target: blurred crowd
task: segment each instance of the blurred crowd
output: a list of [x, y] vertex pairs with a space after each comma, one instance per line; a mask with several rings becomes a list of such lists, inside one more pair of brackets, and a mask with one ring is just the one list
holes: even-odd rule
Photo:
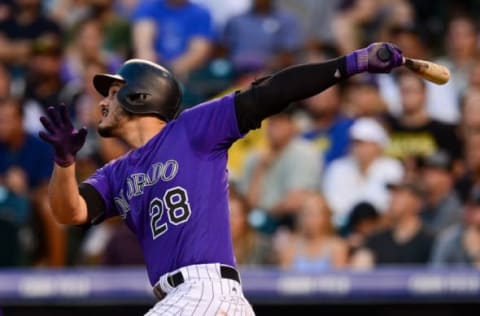
[[143, 58], [162, 64], [181, 81], [184, 109], [206, 100], [248, 86], [253, 80], [294, 64], [323, 61], [343, 55], [376, 41], [387, 41], [397, 44], [406, 56], [436, 61], [448, 67], [452, 75], [450, 82], [440, 86], [425, 81], [407, 70], [399, 69], [389, 74], [357, 75], [266, 120], [260, 128], [250, 133], [230, 149], [229, 158], [231, 228], [236, 260], [239, 265], [265, 265], [301, 271], [320, 271], [343, 268], [365, 269], [388, 264], [435, 266], [460, 265], [480, 267], [480, 41], [479, 24], [480, 2], [439, 0], [434, 2], [411, 0], [77, 0], [1, 0], [0, 5], [0, 244], [0, 266], [142, 265], [143, 259], [138, 243], [120, 219], [111, 219], [98, 226], [65, 227], [56, 223], [51, 216], [47, 199], [48, 181], [53, 168], [53, 151], [36, 136], [41, 127], [38, 118], [52, 105], [65, 103], [76, 126], [86, 126], [89, 131], [87, 142], [77, 156], [77, 177], [81, 182], [103, 164], [129, 151], [125, 144], [113, 139], [101, 139], [95, 131], [101, 113], [98, 104], [101, 97], [92, 86], [93, 74], [114, 71], [128, 58]]

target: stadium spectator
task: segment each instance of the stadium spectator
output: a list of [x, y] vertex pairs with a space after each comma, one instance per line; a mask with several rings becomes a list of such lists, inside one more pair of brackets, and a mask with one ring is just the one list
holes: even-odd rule
[[468, 200], [470, 193], [473, 189], [480, 189], [480, 133], [476, 132], [468, 135], [465, 140], [465, 164], [463, 173], [456, 183], [455, 187], [462, 201], [465, 202]]
[[30, 188], [35, 188], [48, 180], [52, 166], [49, 160], [53, 153], [50, 148], [34, 136], [26, 132], [22, 125], [22, 119], [23, 111], [19, 100], [9, 97], [0, 99], [0, 123], [0, 140], [1, 148], [0, 163], [0, 169], [1, 173], [6, 173], [10, 167], [19, 167], [24, 170], [27, 177], [27, 186]]
[[462, 206], [459, 198], [454, 189], [454, 184], [453, 163], [446, 152], [440, 151], [426, 157], [421, 161], [420, 180], [422, 182], [426, 192], [425, 201], [426, 202], [420, 214], [420, 216], [426, 228], [435, 235], [437, 235], [448, 227], [461, 221], [461, 210]]
[[470, 88], [463, 97], [461, 105], [461, 118], [459, 126], [459, 134], [464, 142], [470, 135], [471, 135], [480, 133], [480, 89]]
[[27, 131], [33, 134], [37, 134], [43, 127], [39, 121], [39, 117], [46, 113], [46, 109], [53, 104], [58, 104], [66, 101], [67, 95], [65, 87], [60, 77], [60, 71], [62, 59], [62, 50], [58, 43], [52, 43], [51, 45], [45, 46], [34, 50], [32, 57], [29, 61], [25, 81], [26, 85], [24, 95], [24, 125]]
[[0, 177], [9, 179], [15, 183], [13, 191], [28, 196], [33, 212], [24, 216], [31, 219], [30, 231], [35, 231], [35, 227], [40, 230], [39, 237], [31, 241], [44, 244], [38, 244], [36, 250], [42, 252], [37, 254], [28, 254], [36, 257], [30, 259], [35, 264], [58, 266], [63, 265], [65, 260], [65, 239], [63, 228], [53, 219], [47, 198], [48, 182], [53, 166], [51, 162], [53, 158], [53, 152], [49, 146], [24, 130], [22, 123], [23, 113], [20, 102], [12, 97], [0, 100]]
[[[447, 123], [452, 124], [458, 122], [459, 117], [458, 104], [458, 98], [453, 87], [452, 80], [443, 85], [439, 85], [429, 82], [425, 82], [425, 92], [426, 98], [425, 103], [426, 111], [431, 118]], [[390, 37], [390, 41], [401, 47], [404, 55], [411, 58], [424, 59], [430, 60], [429, 47], [427, 44], [427, 38], [423, 32], [424, 28], [416, 24], [412, 25], [399, 25], [389, 30]], [[402, 102], [402, 96], [395, 76], [396, 72], [389, 74], [381, 74], [377, 75], [380, 91], [382, 96], [386, 101], [391, 115], [396, 117], [401, 116], [403, 111]]]
[[390, 132], [391, 142], [387, 150], [387, 154], [400, 159], [405, 163], [409, 175], [414, 174], [418, 171], [418, 158], [424, 157], [432, 154], [440, 150], [447, 152], [455, 162], [460, 159], [461, 153], [461, 147], [455, 126], [444, 123], [430, 117], [427, 111], [426, 104], [426, 85], [422, 78], [409, 71], [398, 72], [398, 83], [401, 95], [402, 113], [400, 117], [395, 117], [391, 115], [386, 117], [386, 123]]
[[388, 108], [380, 93], [378, 85], [375, 79], [371, 76], [358, 76], [353, 80], [349, 80], [345, 86], [343, 96], [344, 112], [349, 116], [354, 118], [363, 117], [367, 117], [380, 118], [388, 112]]
[[21, 65], [25, 65], [31, 56], [32, 50], [53, 43], [58, 43], [61, 37], [62, 31], [58, 24], [43, 14], [40, 0], [14, 0], [14, 8], [8, 18], [0, 21], [0, 61], [12, 64]]
[[431, 260], [431, 264], [435, 267], [452, 266], [463, 266], [480, 268], [480, 195], [478, 190], [473, 190], [464, 209], [463, 220], [459, 223], [452, 226], [437, 237], [434, 246]]
[[209, 11], [212, 17], [215, 27], [216, 32], [219, 36], [222, 33], [226, 23], [231, 17], [241, 14], [248, 10], [251, 6], [253, 1], [251, 0], [238, 0], [234, 1], [214, 0], [190, 0], [193, 2], [205, 6]]
[[214, 29], [210, 13], [203, 7], [186, 0], [162, 0], [158, 1], [140, 1], [133, 16], [133, 39], [134, 53], [136, 57], [154, 61], [163, 65], [172, 70], [176, 77], [185, 81], [191, 72], [205, 66], [210, 56], [214, 34]]
[[470, 69], [470, 71], [468, 74], [468, 83], [467, 87], [464, 92], [461, 96], [461, 100], [462, 102], [465, 97], [465, 96], [469, 94], [472, 90], [478, 92], [480, 91], [480, 58], [477, 57], [474, 62]]
[[75, 31], [72, 35], [73, 40], [68, 47], [64, 50], [61, 71], [61, 77], [63, 82], [74, 86], [72, 88], [82, 84], [87, 66], [91, 63], [100, 63], [106, 65], [106, 71], [112, 73], [121, 66], [122, 60], [121, 56], [107, 51], [102, 47], [105, 40], [100, 20], [96, 18], [89, 18], [79, 22], [75, 27]]
[[245, 165], [246, 160], [250, 157], [251, 152], [260, 150], [267, 146], [266, 127], [264, 122], [261, 127], [261, 128], [254, 130], [249, 133], [243, 138], [238, 141], [230, 148], [228, 153], [229, 157], [227, 167], [229, 171], [229, 177], [231, 181], [238, 182], [242, 177], [244, 173]]
[[[30, 216], [30, 205], [28, 195], [28, 186], [25, 171], [17, 167], [10, 167], [7, 171], [0, 174], [0, 240], [2, 243], [2, 250], [0, 253], [0, 267], [13, 267], [22, 265], [25, 254], [25, 250], [21, 242], [20, 234]], [[1, 152], [3, 133], [0, 126], [0, 150]]]
[[262, 228], [267, 230], [274, 229], [279, 224], [291, 225], [291, 218], [299, 208], [303, 200], [304, 191], [314, 190], [318, 188], [321, 174], [321, 167], [319, 154], [310, 142], [296, 138], [296, 127], [292, 117], [294, 113], [291, 108], [270, 118], [266, 121], [267, 147], [253, 152], [246, 159], [243, 176], [239, 180], [239, 189], [247, 198], [249, 204], [252, 208], [256, 208], [271, 220], [266, 222], [266, 226]]
[[437, 59], [436, 62], [449, 68], [451, 75], [450, 82], [455, 93], [456, 98], [459, 99], [465, 92], [468, 87], [469, 81], [469, 75], [479, 55], [478, 42], [478, 31], [477, 22], [473, 17], [465, 15], [457, 15], [450, 19], [448, 23], [445, 39], [445, 46], [447, 55]]
[[415, 10], [412, 5], [412, 1], [404, 0], [396, 0], [392, 1], [383, 1], [380, 16], [380, 24], [378, 34], [378, 41], [390, 41], [391, 31], [397, 28], [400, 28], [416, 24], [415, 23]]
[[88, 15], [88, 6], [86, 1], [70, 0], [51, 0], [49, 1], [43, 1], [43, 8], [51, 18], [55, 20], [59, 24], [62, 29], [67, 30], [74, 25], [79, 21], [84, 18]]
[[305, 43], [307, 47], [315, 48], [328, 46], [331, 47], [336, 45], [332, 24], [336, 9], [341, 1], [339, 0], [320, 1], [312, 0], [298, 0], [294, 1], [286, 0], [277, 0], [276, 3], [277, 7], [282, 10], [291, 12], [296, 15], [301, 25], [303, 32], [301, 33], [305, 34]]
[[224, 31], [223, 42], [227, 49], [229, 58], [233, 64], [237, 75], [242, 75], [246, 73], [255, 73], [264, 69], [275, 70], [289, 65], [293, 62], [296, 52], [302, 47], [302, 36], [297, 19], [290, 13], [286, 11], [281, 11], [276, 8], [274, 1], [270, 0], [254, 0], [251, 9], [241, 15], [235, 16], [228, 20]]
[[[427, 54], [427, 49], [422, 40], [418, 27], [414, 24], [407, 24], [405, 25], [395, 25], [385, 30], [385, 39], [395, 44], [402, 49], [402, 52], [407, 56], [414, 58], [426, 59]], [[376, 75], [380, 91], [382, 97], [387, 103], [388, 108], [391, 115], [397, 117], [401, 115], [403, 111], [402, 109], [401, 98], [397, 80], [395, 75], [392, 73], [390, 74], [380, 74]]]
[[249, 212], [249, 208], [246, 199], [238, 191], [234, 185], [230, 185], [229, 197], [230, 215], [230, 221], [233, 244], [236, 263], [240, 265], [259, 265], [272, 264], [273, 262], [272, 246], [270, 237], [255, 230], [250, 224], [248, 220]]
[[348, 248], [346, 244], [336, 233], [332, 224], [331, 213], [323, 196], [317, 193], [310, 193], [305, 197], [295, 220], [294, 228], [292, 234], [285, 230], [280, 230], [276, 233], [275, 240], [275, 249], [278, 254], [279, 264], [281, 268], [304, 272], [313, 272], [326, 271], [345, 267], [348, 260]]
[[103, 36], [102, 48], [111, 54], [116, 54], [125, 59], [129, 58], [132, 54], [132, 30], [131, 23], [126, 19], [120, 16], [115, 10], [115, 5], [119, 1], [105, 0], [86, 0], [89, 10], [87, 15], [98, 19], [101, 24]]
[[338, 228], [342, 228], [346, 223], [349, 213], [356, 204], [362, 201], [367, 201], [373, 204], [380, 212], [384, 212], [388, 205], [389, 193], [385, 187], [386, 183], [397, 181], [403, 177], [403, 168], [397, 160], [385, 156], [384, 151], [389, 141], [386, 131], [377, 121], [371, 118], [359, 118], [352, 126], [349, 131], [349, 135], [352, 141], [351, 152], [348, 156], [333, 161], [325, 171], [322, 185], [326, 200], [333, 212], [335, 224]]
[[118, 1], [114, 1], [114, 5], [115, 11], [121, 17], [123, 17], [127, 19], [130, 19], [136, 7], [141, 0], [116, 0]]
[[353, 119], [346, 117], [341, 111], [341, 106], [340, 87], [333, 86], [317, 95], [303, 101], [303, 105], [307, 112], [311, 121], [310, 126], [303, 134], [303, 138], [312, 142], [321, 154], [325, 168], [334, 160], [347, 154], [350, 143], [348, 132], [353, 123]]
[[0, 63], [0, 98], [5, 98], [12, 94], [13, 92], [11, 78], [10, 74], [8, 70], [4, 64]]
[[[102, 33], [102, 50], [111, 54], [116, 54], [120, 56], [124, 59], [132, 55], [131, 26], [129, 20], [130, 16], [134, 10], [137, 0], [111, 1], [113, 0], [66, 0], [58, 1], [44, 1], [44, 9], [64, 28], [66, 35], [66, 39], [69, 41], [75, 40], [78, 24], [82, 25], [82, 21], [94, 19], [100, 24]], [[127, 15], [123, 14], [126, 9], [130, 10]]]
[[396, 183], [391, 183], [387, 186], [392, 190], [392, 196], [388, 213], [386, 215], [390, 223], [390, 227], [379, 231], [368, 237], [362, 249], [358, 250], [354, 256], [369, 256], [370, 260], [362, 260], [362, 263], [370, 263], [374, 266], [398, 264], [426, 264], [429, 260], [433, 241], [433, 237], [424, 226], [419, 216], [421, 209], [423, 200], [424, 192], [421, 186], [417, 183], [404, 180]]
[[476, 177], [475, 167], [476, 165], [475, 150], [476, 150], [473, 144], [480, 134], [480, 92], [477, 88], [471, 87], [466, 92], [462, 99], [461, 106], [461, 118], [456, 132], [461, 140], [464, 151], [462, 153], [462, 162], [456, 166], [454, 173], [456, 182], [455, 186], [460, 196], [462, 201], [465, 201], [471, 189], [472, 182]]
[[0, 3], [0, 22], [2, 22], [6, 20], [11, 16], [13, 9], [13, 0], [5, 0]]
[[350, 253], [352, 254], [364, 244], [366, 238], [378, 230], [381, 224], [381, 218], [379, 213], [371, 203], [362, 201], [356, 204], [349, 213], [347, 221], [342, 233], [348, 245]]
[[347, 54], [349, 51], [357, 49], [367, 43], [374, 41], [371, 32], [369, 32], [369, 28], [377, 17], [380, 7], [378, 1], [372, 0], [342, 0], [339, 6], [336, 14], [333, 19], [333, 27], [332, 27], [335, 38], [335, 42], [340, 54]]

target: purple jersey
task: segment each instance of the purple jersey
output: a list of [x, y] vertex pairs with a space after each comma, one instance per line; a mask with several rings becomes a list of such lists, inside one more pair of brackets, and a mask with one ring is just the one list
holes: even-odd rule
[[124, 156], [105, 165], [84, 182], [93, 185], [103, 198], [106, 206], [106, 217], [118, 215], [122, 216], [130, 228], [137, 236], [142, 246], [150, 282], [155, 285], [161, 275], [186, 265], [209, 263], [221, 263], [235, 266], [231, 241], [228, 200], [227, 150], [233, 142], [242, 136], [238, 129], [234, 105], [234, 94], [202, 104], [185, 111], [175, 120], [168, 123], [162, 131], [141, 147], [131, 151]]

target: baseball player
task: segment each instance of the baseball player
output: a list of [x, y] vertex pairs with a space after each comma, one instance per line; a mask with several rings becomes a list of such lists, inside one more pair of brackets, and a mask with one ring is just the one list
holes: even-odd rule
[[[402, 64], [402, 52], [390, 43], [373, 43], [367, 47], [325, 62], [293, 66], [256, 81], [249, 88], [201, 104], [177, 114], [181, 99], [179, 84], [166, 69], [149, 61], [134, 59], [125, 62], [116, 74], [97, 74], [93, 80], [94, 87], [105, 97], [99, 104], [102, 116], [97, 129], [102, 137], [117, 137], [129, 144], [133, 149], [120, 158], [108, 163], [78, 186], [75, 176], [75, 155], [84, 143], [87, 131], [83, 128], [76, 131], [69, 118], [65, 106], [48, 108], [48, 116], [40, 119], [46, 130], [39, 136], [55, 148], [55, 166], [50, 182], [49, 198], [53, 214], [61, 224], [96, 224], [111, 216], [121, 216], [140, 241], [144, 254], [149, 279], [159, 302], [145, 315], [254, 315], [253, 309], [244, 296], [232, 249], [229, 222], [227, 163], [227, 149], [249, 131], [259, 127], [263, 119], [281, 111], [291, 103], [317, 94], [330, 86], [355, 74], [363, 72], [387, 72]], [[382, 61], [376, 56], [380, 47], [385, 47], [391, 52], [389, 61]]]

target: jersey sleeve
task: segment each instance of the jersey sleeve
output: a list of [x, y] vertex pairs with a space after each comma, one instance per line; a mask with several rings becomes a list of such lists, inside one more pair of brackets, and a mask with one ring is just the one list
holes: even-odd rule
[[235, 92], [226, 96], [209, 101], [198, 105], [183, 112], [179, 117], [179, 123], [184, 125], [192, 146], [198, 151], [205, 153], [229, 149], [232, 143], [244, 135], [239, 131], [237, 119], [235, 111], [234, 98]]
[[[119, 215], [115, 207], [113, 194], [112, 191], [112, 187], [110, 183], [111, 176], [110, 176], [113, 172], [110, 164], [108, 164], [103, 167], [99, 169], [90, 177], [83, 182], [83, 184], [87, 184], [94, 188], [103, 201], [102, 207], [104, 207], [103, 214], [102, 218], [104, 219], [118, 215]], [[103, 210], [94, 210], [89, 208], [89, 217], [91, 212], [95, 213], [96, 218], [98, 212]], [[88, 205], [99, 205], [99, 203], [88, 203], [91, 201], [86, 201]], [[87, 200], [90, 196], [84, 196]]]

